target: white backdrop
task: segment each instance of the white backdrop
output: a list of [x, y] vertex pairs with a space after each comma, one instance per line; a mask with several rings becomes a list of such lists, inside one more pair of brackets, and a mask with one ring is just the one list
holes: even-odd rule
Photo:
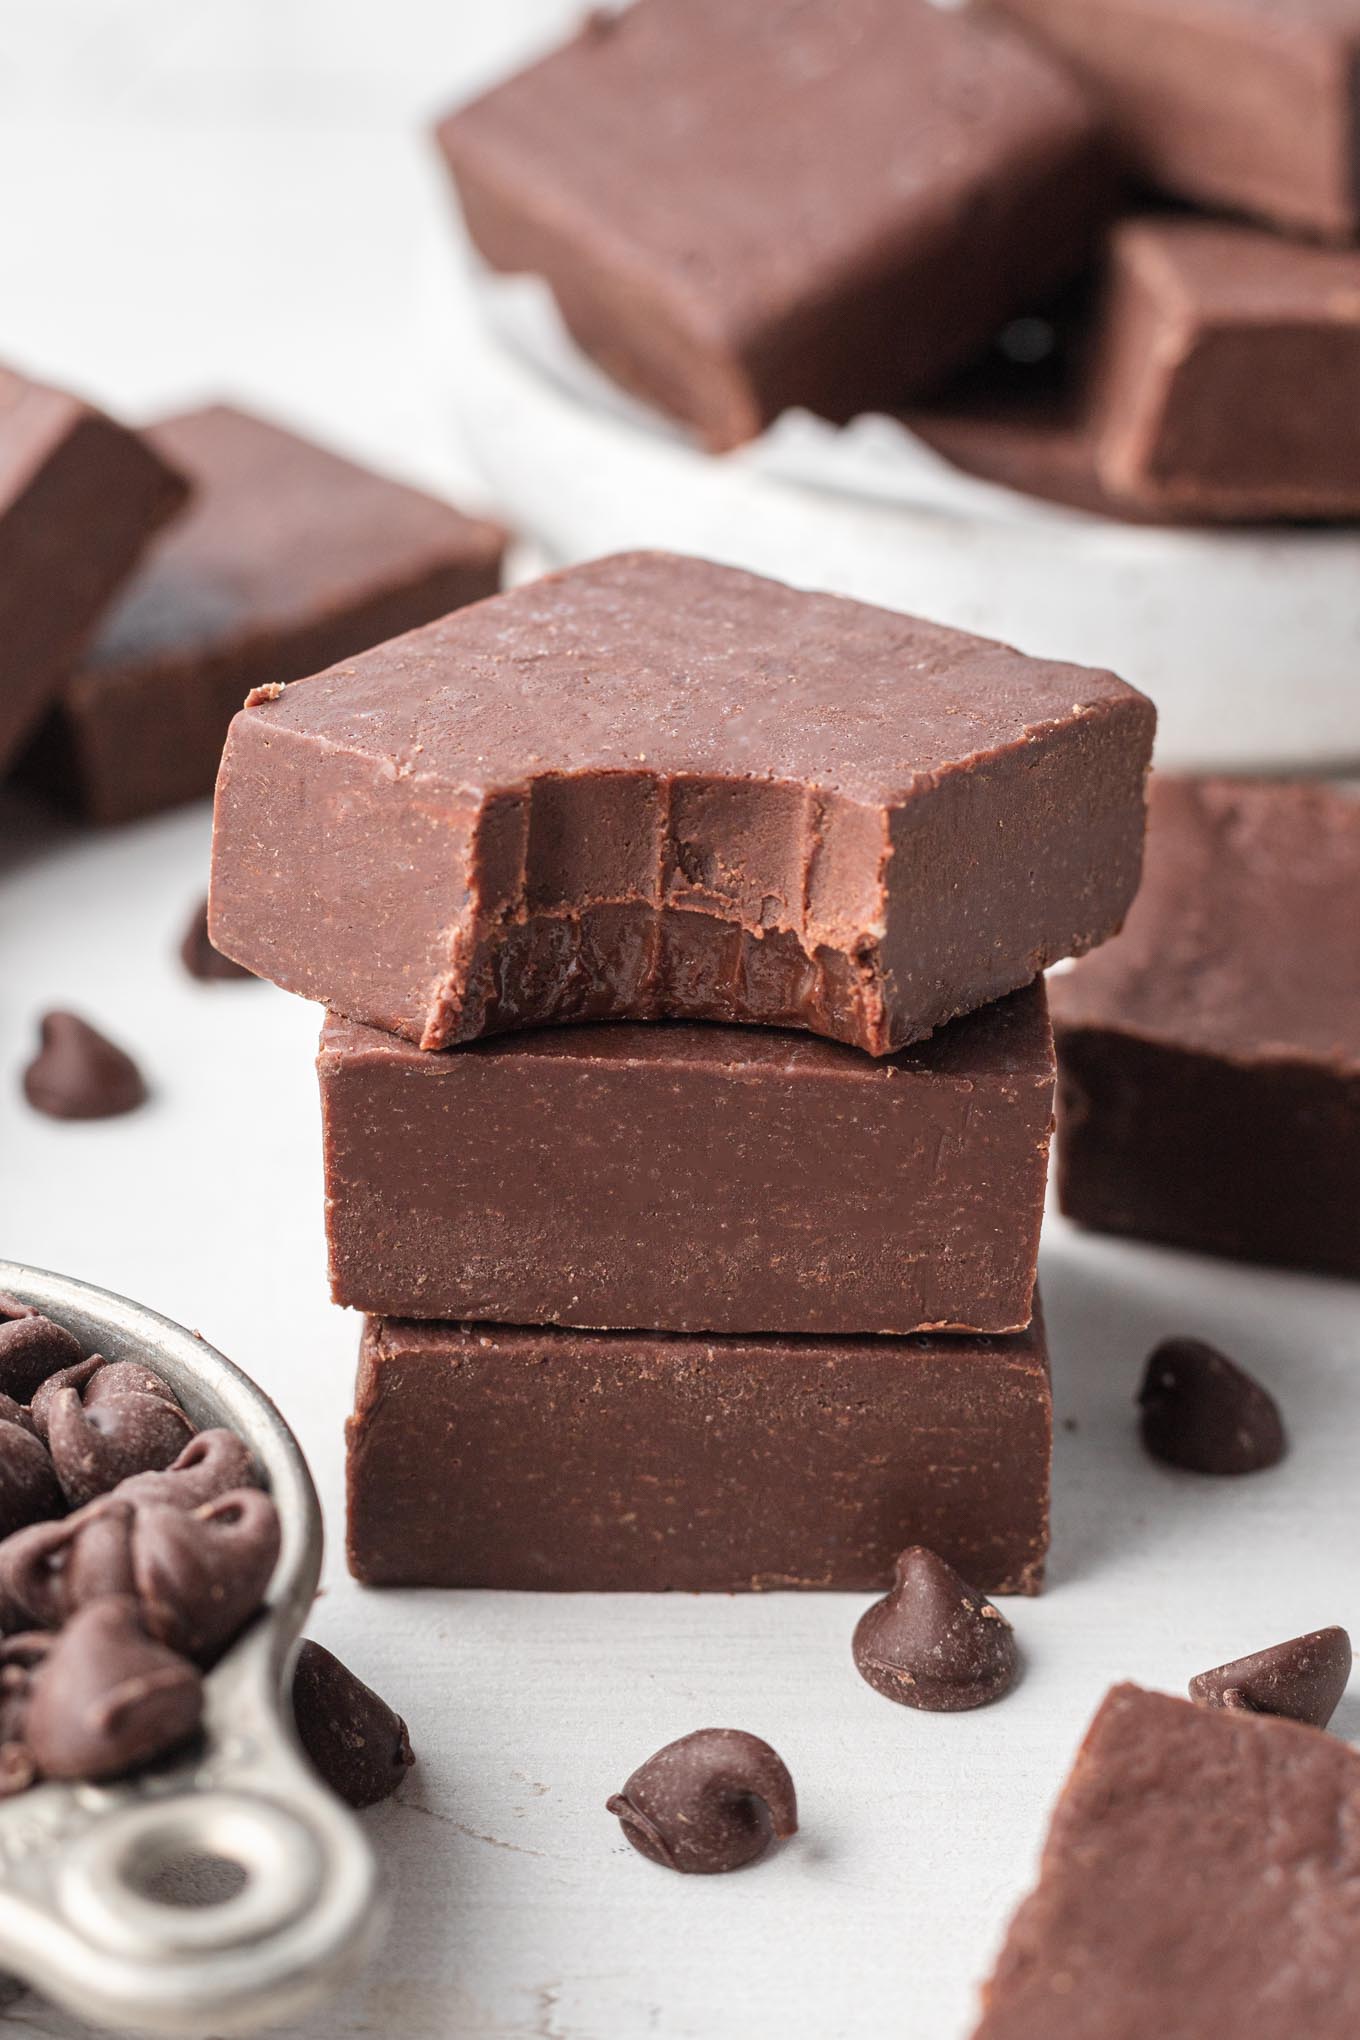
[[[1059, 1410], [1052, 1593], [1009, 1606], [1028, 1658], [1025, 1683], [996, 1710], [950, 1719], [896, 1710], [861, 1685], [848, 1661], [859, 1598], [625, 1599], [359, 1593], [342, 1569], [340, 1425], [349, 1399], [358, 1326], [325, 1299], [312, 1010], [262, 985], [198, 986], [181, 975], [174, 948], [206, 875], [208, 814], [197, 809], [98, 837], [48, 826], [14, 796], [0, 800], [0, 1233], [5, 1252], [119, 1288], [202, 1330], [274, 1393], [312, 1458], [332, 1531], [328, 1586], [312, 1628], [407, 1713], [421, 1761], [398, 1800], [369, 1816], [398, 1910], [389, 1948], [348, 2000], [294, 2032], [299, 2040], [752, 2040], [964, 2039], [979, 1978], [1030, 1875], [1045, 1815], [1083, 1726], [1110, 1680], [1127, 1675], [1170, 1688], [1223, 1657], [1332, 1620], [1356, 1622], [1354, 1441], [1360, 1424], [1360, 1337], [1356, 1287], [1229, 1268], [1048, 1229], [1044, 1261]], [[444, 195], [420, 127], [431, 111], [564, 13], [548, 0], [386, 0], [382, 6], [299, 0], [9, 0], [0, 17], [0, 164], [5, 178], [0, 353], [143, 414], [225, 389], [466, 497], [472, 481], [455, 429], [458, 363], [440, 325], [451, 282], [436, 260]], [[682, 1880], [647, 1865], [624, 1844], [601, 1804], [637, 1761], [669, 1737], [704, 1724], [744, 1726], [773, 1740], [795, 1772], [805, 1831], [780, 1857], [733, 1879]], [[1143, 1354], [1170, 1330], [1216, 1336], [1280, 1392], [1294, 1443], [1285, 1467], [1242, 1483], [1203, 1482], [1150, 1466], [1137, 1451], [1129, 1406]], [[142, 1057], [157, 1094], [146, 1112], [101, 1126], [62, 1126], [27, 1113], [16, 1087], [38, 1012], [56, 1003], [82, 1008]], [[7, 2033], [70, 2038], [72, 2023], [30, 1999], [8, 2015]], [[1360, 1703], [1349, 1699], [1336, 1726], [1360, 1735]]]

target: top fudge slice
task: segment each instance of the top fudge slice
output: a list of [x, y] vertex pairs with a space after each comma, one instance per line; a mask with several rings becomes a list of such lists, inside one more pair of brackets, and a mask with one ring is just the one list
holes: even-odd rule
[[988, 1989], [976, 2040], [1201, 2040], [1210, 2035], [1266, 2033], [1296, 2040], [1349, 2040], [1360, 2028], [1360, 1755], [1320, 1730], [1243, 1709], [1210, 1709], [1127, 1685], [1112, 1690], [1095, 1718], [1054, 1814], [1037, 1888], [1018, 1911]]
[[990, 0], [1036, 32], [1091, 87], [1138, 170], [1171, 194], [1200, 204], [1257, 214], [1274, 223], [1339, 239], [1355, 235], [1360, 224], [1360, 0]]
[[211, 919], [214, 943], [254, 971], [343, 1014], [436, 1049], [503, 1029], [607, 1017], [703, 1019], [800, 1027], [885, 1054], [1026, 983], [1055, 959], [1088, 949], [1117, 929], [1138, 882], [1153, 707], [1113, 675], [1033, 659], [963, 633], [691, 559], [638, 553], [579, 567], [469, 608], [295, 687], [261, 689], [233, 723], [218, 784]]
[[448, 118], [438, 133], [476, 245], [495, 267], [544, 275], [577, 341], [620, 381], [694, 426], [715, 449], [747, 440], [787, 405], [805, 405], [835, 419], [908, 398], [978, 351], [1009, 315], [1043, 299], [1079, 266], [1090, 232], [1110, 210], [1114, 190], [1098, 125], [1073, 79], [1008, 25], [912, 0], [644, 0], [615, 18], [596, 13], [574, 40]]

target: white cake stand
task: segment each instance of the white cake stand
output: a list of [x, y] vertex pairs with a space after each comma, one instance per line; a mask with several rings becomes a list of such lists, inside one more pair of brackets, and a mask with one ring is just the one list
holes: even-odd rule
[[1360, 527], [1186, 531], [1124, 525], [1047, 505], [961, 475], [888, 418], [862, 417], [842, 431], [796, 413], [738, 454], [711, 458], [668, 423], [615, 390], [569, 342], [542, 287], [530, 279], [482, 279], [459, 294], [458, 401], [466, 431], [502, 511], [557, 564], [641, 546], [689, 552], [916, 613], [1045, 654], [1112, 668], [1154, 697], [1160, 711], [1159, 763], [1228, 770], [1339, 770], [1360, 764]]

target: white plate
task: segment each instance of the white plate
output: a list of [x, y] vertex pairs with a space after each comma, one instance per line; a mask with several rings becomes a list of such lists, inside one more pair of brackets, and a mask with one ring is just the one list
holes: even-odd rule
[[863, 417], [841, 431], [804, 414], [789, 414], [750, 448], [712, 458], [657, 416], [613, 389], [565, 336], [544, 290], [529, 279], [482, 279], [480, 288], [459, 293], [458, 401], [468, 436], [501, 508], [559, 563], [644, 545], [695, 553], [934, 618], [1045, 654], [1113, 668], [1156, 699], [1160, 715], [1159, 763], [1237, 769], [1334, 769], [1360, 762], [1360, 528], [1184, 531], [1132, 526], [1045, 505], [960, 475], [888, 418]]

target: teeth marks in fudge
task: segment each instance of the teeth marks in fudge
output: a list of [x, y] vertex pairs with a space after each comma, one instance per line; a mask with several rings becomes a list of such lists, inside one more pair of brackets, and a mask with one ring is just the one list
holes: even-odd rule
[[1153, 708], [1111, 675], [1037, 660], [952, 630], [691, 559], [640, 553], [576, 568], [469, 609], [294, 688], [261, 690], [233, 724], [218, 785], [210, 921], [213, 942], [238, 961], [343, 1015], [436, 1048], [516, 1027], [598, 1018], [684, 1018], [798, 1027], [885, 1054], [1029, 982], [1048, 963], [1101, 942], [1119, 925], [1138, 882]]
[[1307, 233], [1348, 240], [1360, 230], [1360, 103], [1354, 82], [1360, 51], [1360, 9], [1350, 0], [1157, 0], [990, 0], [1027, 27], [1088, 87], [1141, 178], [1173, 195], [1221, 211], [1250, 213]]
[[249, 980], [253, 974], [224, 955], [214, 947], [209, 936], [207, 923], [208, 905], [206, 896], [194, 910], [179, 947], [179, 956], [185, 971], [192, 977], [202, 982]]
[[1125, 1685], [1110, 1692], [1085, 1739], [1052, 1817], [1036, 1889], [1019, 1908], [988, 1986], [976, 2040], [1184, 2040], [1261, 2031], [1301, 2040], [1352, 2040], [1360, 2025], [1360, 1756], [1333, 1735], [1246, 1709], [1210, 1708]]
[[0, 1296], [0, 1490], [0, 1766], [0, 1794], [20, 1790], [39, 1777], [100, 1779], [117, 1776], [183, 1744], [196, 1731], [202, 1708], [201, 1678], [257, 1612], [280, 1554], [280, 1526], [275, 1504], [260, 1490], [245, 1442], [220, 1427], [199, 1433], [164, 1379], [138, 1361], [86, 1356], [72, 1334], [15, 1297]]
[[633, 1772], [622, 1790], [606, 1802], [632, 1846], [651, 1861], [685, 1874], [718, 1874], [740, 1869], [764, 1855], [774, 1840], [786, 1840], [798, 1831], [796, 1791], [786, 1765], [769, 1744], [750, 1733], [728, 1729], [703, 1729], [667, 1744]]
[[544, 276], [575, 339], [624, 385], [693, 425], [715, 450], [742, 442], [793, 403], [841, 420], [924, 390], [980, 349], [1011, 314], [1041, 302], [1074, 270], [1116, 195], [1098, 122], [1071, 76], [1006, 24], [903, 0], [644, 0], [604, 33], [590, 29], [448, 118], [438, 132], [475, 243], [494, 267]]
[[892, 1590], [863, 1614], [853, 1634], [853, 1656], [858, 1672], [874, 1690], [896, 1703], [925, 1711], [956, 1712], [987, 1705], [1008, 1693], [1018, 1677], [1019, 1658], [1012, 1626], [987, 1599], [970, 1588], [953, 1569], [929, 1551], [917, 1546], [898, 1557]]
[[1335, 1625], [1294, 1638], [1197, 1675], [1189, 1682], [1190, 1699], [1209, 1707], [1236, 1708], [1280, 1716], [1325, 1729], [1346, 1689], [1352, 1666], [1352, 1648], [1348, 1633]]
[[1149, 1454], [1169, 1465], [1209, 1475], [1237, 1476], [1271, 1468], [1283, 1459], [1288, 1445], [1280, 1412], [1272, 1396], [1246, 1370], [1206, 1343], [1189, 1337], [1165, 1340], [1150, 1356], [1138, 1398], [1142, 1443]]
[[76, 398], [0, 367], [0, 777], [49, 703], [55, 699], [92, 625], [135, 565], [152, 533], [181, 505], [187, 493], [184, 482], [142, 438]]
[[1060, 1065], [1058, 1187], [1062, 1210], [1086, 1226], [1238, 1258], [1342, 1274], [1360, 1275], [1360, 945], [1355, 938], [1355, 902], [1360, 890], [1360, 800], [1321, 786], [1154, 775], [1151, 782], [1145, 878], [1121, 936], [1048, 984]]
[[40, 1049], [24, 1073], [23, 1086], [26, 1099], [35, 1110], [55, 1118], [78, 1120], [97, 1119], [124, 1114], [138, 1108], [148, 1096], [145, 1081], [133, 1058], [82, 1018], [70, 1012], [55, 1011], [44, 1014], [40, 1026]]
[[39, 1774], [50, 1778], [102, 1780], [119, 1777], [183, 1745], [199, 1730], [203, 1707], [202, 1676], [193, 1664], [146, 1633], [135, 1601], [111, 1594], [90, 1603], [73, 1616], [55, 1638], [32, 1679], [25, 1725], [25, 1740]]
[[118, 822], [211, 794], [228, 724], [254, 685], [299, 679], [496, 590], [506, 534], [246, 412], [216, 404], [149, 427], [147, 441], [191, 478], [195, 492], [189, 511], [163, 536], [61, 681], [52, 715], [26, 759], [23, 770], [49, 792], [100, 822]]
[[333, 1293], [339, 1303], [426, 1318], [714, 1332], [907, 1333], [936, 1328], [1012, 1333], [1030, 1321], [1052, 1115], [1053, 1056], [1041, 981], [886, 1059], [796, 1033], [669, 1023], [540, 1030], [434, 1056], [381, 1032], [328, 1017], [318, 1060], [323, 1109], [327, 1226]]
[[293, 1680], [292, 1700], [299, 1737], [312, 1764], [329, 1787], [352, 1807], [362, 1809], [389, 1797], [403, 1781], [414, 1760], [405, 1721], [327, 1649], [307, 1638], [300, 1644]]

